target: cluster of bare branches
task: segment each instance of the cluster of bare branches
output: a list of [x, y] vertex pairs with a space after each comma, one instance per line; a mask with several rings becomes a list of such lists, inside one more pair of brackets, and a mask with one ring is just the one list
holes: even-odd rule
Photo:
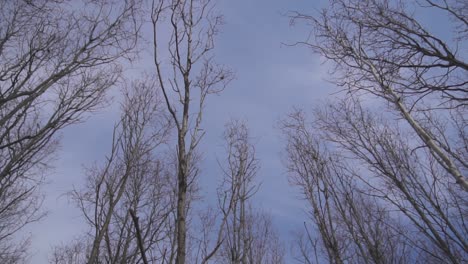
[[106, 91], [118, 81], [122, 69], [116, 61], [122, 57], [129, 55], [135, 46], [139, 25], [135, 18], [136, 4], [132, 1], [95, 1], [83, 3], [81, 11], [72, 10], [66, 2], [41, 0], [42, 1], [0, 1], [0, 198], [0, 257], [2, 262], [15, 263], [7, 259], [10, 253], [15, 252], [14, 245], [7, 246], [12, 235], [26, 224], [39, 219], [42, 215], [38, 213], [42, 199], [37, 190], [43, 180], [44, 172], [58, 144], [55, 134], [66, 126], [80, 121], [84, 113], [95, 109], [101, 105]]
[[369, 1], [341, 0], [333, 0], [328, 10], [323, 11], [318, 18], [302, 14], [296, 14], [293, 20], [304, 19], [311, 22], [314, 29], [315, 42], [302, 42], [335, 64], [335, 80], [337, 84], [344, 87], [353, 93], [357, 92], [371, 94], [381, 98], [410, 125], [421, 142], [464, 190], [468, 192], [468, 181], [465, 175], [467, 171], [466, 151], [451, 145], [446, 135], [441, 138], [440, 131], [431, 124], [435, 116], [439, 115], [445, 117], [459, 111], [466, 112], [467, 85], [466, 76], [468, 69], [465, 56], [457, 47], [464, 47], [468, 25], [466, 19], [467, 5], [457, 1], [421, 1], [423, 6], [446, 13], [455, 22], [454, 33], [455, 37], [453, 41], [447, 41], [432, 33], [416, 20], [415, 16], [409, 12], [403, 1], [373, 0]]
[[84, 249], [86, 263], [139, 263], [144, 258], [146, 263], [160, 261], [167, 249], [158, 247], [158, 242], [165, 241], [171, 238], [171, 233], [168, 229], [170, 217], [174, 207], [173, 195], [174, 188], [167, 162], [163, 162], [157, 155], [157, 147], [166, 142], [171, 128], [167, 118], [162, 110], [163, 102], [156, 91], [154, 82], [140, 81], [133, 84], [130, 89], [124, 91], [125, 100], [122, 106], [122, 116], [113, 133], [111, 150], [104, 164], [100, 166], [95, 166], [87, 170], [87, 186], [81, 190], [75, 190], [72, 194], [92, 231], [85, 240], [90, 242]]
[[[454, 25], [454, 40], [447, 41], [432, 33], [421, 24], [402, 1], [372, 0], [367, 1], [335, 0], [317, 17], [297, 13], [293, 15], [293, 21], [305, 19], [313, 26], [315, 40], [302, 42], [334, 64], [334, 82], [348, 91], [343, 99], [315, 110], [312, 122], [308, 123], [304, 113], [300, 111], [292, 113], [281, 125], [287, 140], [287, 163], [293, 184], [299, 186], [310, 207], [310, 218], [314, 225], [314, 231], [307, 225], [298, 242], [298, 258], [304, 263], [314, 263], [326, 260], [332, 263], [465, 263], [468, 259], [468, 231], [465, 221], [468, 202], [466, 117], [467, 85], [466, 81], [467, 67], [463, 53], [456, 47], [463, 46], [467, 36], [466, 4], [461, 1], [418, 1], [419, 7], [442, 12], [448, 15]], [[387, 111], [383, 113], [378, 111], [376, 106]], [[362, 102], [372, 102], [366, 107]]]
[[76, 239], [72, 241], [65, 244], [60, 245], [62, 246], [55, 246], [52, 251], [51, 255], [49, 259], [49, 263], [54, 264], [77, 264], [86, 263], [87, 259], [86, 257], [89, 255], [88, 249], [89, 251], [88, 243], [83, 239]]

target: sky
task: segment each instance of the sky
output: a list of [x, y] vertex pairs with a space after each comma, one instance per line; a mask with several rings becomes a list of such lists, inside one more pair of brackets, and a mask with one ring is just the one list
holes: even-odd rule
[[[304, 47], [285, 45], [306, 39], [311, 29], [304, 25], [289, 26], [288, 11], [298, 11], [311, 14], [327, 1], [293, 0], [219, 0], [218, 11], [224, 15], [225, 23], [216, 42], [216, 61], [226, 65], [235, 72], [236, 77], [220, 95], [208, 97], [206, 106], [203, 127], [206, 132], [200, 148], [204, 158], [201, 165], [201, 179], [202, 195], [207, 197], [214, 192], [214, 187], [220, 177], [216, 158], [223, 154], [222, 139], [224, 124], [232, 118], [238, 118], [247, 120], [261, 166], [256, 178], [262, 185], [255, 198], [256, 204], [270, 213], [289, 254], [289, 242], [292, 238], [291, 232], [302, 228], [302, 223], [306, 220], [305, 207], [296, 188], [288, 184], [287, 172], [282, 162], [282, 150], [285, 146], [279, 130], [275, 128], [279, 120], [295, 107], [310, 108], [327, 100], [336, 88], [324, 80], [327, 76], [327, 67], [321, 63], [321, 58]], [[115, 103], [91, 115], [85, 122], [66, 128], [61, 135], [61, 145], [46, 184], [42, 190], [45, 196], [44, 209], [49, 213], [43, 220], [28, 227], [25, 232], [31, 235], [32, 264], [46, 264], [52, 247], [68, 242], [86, 231], [86, 226], [77, 209], [66, 194], [75, 187], [79, 188], [84, 183], [84, 167], [103, 160], [109, 149], [113, 125], [119, 115], [119, 106]], [[150, 61], [143, 60], [139, 67], [149, 72], [154, 71], [150, 56], [146, 56]]]

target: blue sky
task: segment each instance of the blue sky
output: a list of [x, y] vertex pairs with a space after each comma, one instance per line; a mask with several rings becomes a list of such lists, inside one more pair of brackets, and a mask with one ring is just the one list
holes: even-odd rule
[[[301, 228], [306, 217], [304, 213], [305, 208], [299, 198], [299, 192], [288, 184], [286, 171], [281, 162], [281, 152], [284, 145], [279, 132], [275, 127], [279, 119], [295, 106], [303, 107], [307, 110], [325, 100], [335, 91], [332, 85], [324, 81], [327, 76], [327, 70], [319, 57], [303, 47], [289, 47], [281, 43], [292, 43], [306, 38], [310, 29], [303, 25], [290, 26], [287, 12], [293, 10], [310, 13], [327, 1], [297, 0], [293, 1], [243, 0], [221, 0], [218, 5], [218, 9], [225, 17], [226, 23], [217, 39], [216, 52], [217, 61], [230, 67], [236, 74], [236, 78], [221, 95], [208, 98], [203, 126], [206, 132], [203, 142], [200, 146], [204, 157], [201, 176], [202, 193], [207, 197], [214, 193], [214, 187], [220, 177], [216, 157], [223, 155], [222, 136], [225, 123], [232, 118], [240, 118], [248, 121], [251, 133], [256, 143], [257, 156], [260, 160], [261, 166], [257, 180], [263, 184], [256, 197], [256, 204], [272, 214], [274, 222], [287, 246], [291, 236], [290, 232]], [[83, 182], [84, 176], [83, 166], [102, 161], [109, 148], [113, 124], [119, 115], [118, 104], [114, 104], [90, 116], [84, 123], [67, 128], [62, 133], [62, 143], [54, 165], [55, 169], [49, 174], [48, 183], [43, 189], [45, 197], [44, 209], [50, 212], [45, 219], [29, 227], [26, 232], [32, 234], [32, 254], [31, 263], [47, 263], [47, 257], [51, 250], [52, 246], [67, 242], [83, 233], [86, 229], [78, 210], [65, 194], [75, 186], [79, 188]], [[151, 56], [141, 56], [150, 60], [142, 62], [138, 68], [153, 72]], [[117, 88], [112, 94], [118, 94]]]

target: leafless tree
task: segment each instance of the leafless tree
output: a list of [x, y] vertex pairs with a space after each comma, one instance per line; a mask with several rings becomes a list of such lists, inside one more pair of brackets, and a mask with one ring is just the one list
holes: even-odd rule
[[399, 211], [414, 225], [412, 230], [417, 230], [423, 238], [424, 244], [420, 241], [413, 241], [415, 245], [436, 262], [448, 261], [452, 263], [458, 263], [466, 261], [466, 236], [468, 231], [464, 223], [467, 207], [467, 193], [458, 193], [447, 177], [447, 172], [437, 161], [428, 149], [419, 148], [410, 132], [401, 127], [403, 122], [393, 122], [385, 120], [382, 116], [372, 114], [369, 110], [363, 109], [359, 101], [354, 100], [333, 106], [318, 114], [317, 121], [329, 134], [328, 139], [337, 142], [343, 149], [347, 150], [366, 165], [382, 182], [375, 182], [361, 176], [361, 181], [369, 187], [369, 192], [373, 195], [380, 198]]
[[[239, 226], [242, 235], [241, 242], [241, 252], [236, 252], [234, 247], [228, 252], [231, 252], [230, 256], [241, 256], [240, 261], [232, 258], [226, 258], [224, 263], [247, 263], [251, 264], [256, 263], [265, 263], [280, 264], [285, 263], [285, 252], [283, 244], [273, 224], [271, 214], [250, 204], [245, 214], [245, 218], [244, 226]], [[229, 243], [227, 247], [229, 248]]]
[[387, 226], [390, 222], [388, 212], [374, 199], [360, 193], [357, 182], [353, 180], [347, 165], [341, 162], [344, 157], [328, 152], [317, 136], [317, 133], [307, 126], [305, 118], [302, 112], [295, 112], [282, 125], [283, 130], [287, 136], [287, 167], [291, 174], [291, 182], [295, 185], [299, 186], [304, 198], [310, 205], [310, 216], [320, 237], [318, 240], [306, 226], [305, 233], [299, 241], [300, 260], [304, 263], [314, 263], [323, 258], [332, 263], [401, 263], [404, 258], [408, 256], [406, 251], [401, 249], [405, 247], [404, 241], [391, 229]]
[[[292, 182], [300, 187], [306, 200], [310, 203], [311, 217], [320, 235], [318, 241], [310, 229], [302, 237], [299, 250], [304, 263], [313, 263], [318, 254], [332, 263], [461, 263], [467, 261], [466, 238], [468, 232], [464, 220], [467, 210], [467, 195], [456, 191], [446, 176], [448, 172], [438, 163], [427, 149], [415, 148], [414, 141], [409, 132], [400, 127], [404, 121], [397, 122], [363, 109], [359, 100], [346, 100], [329, 106], [317, 112], [312, 126], [307, 125], [304, 115], [300, 112], [293, 113], [283, 127], [288, 140], [287, 150], [288, 158], [287, 164], [292, 176]], [[307, 256], [307, 247], [316, 254]]]
[[[288, 165], [296, 179], [294, 183], [300, 186], [311, 205], [314, 220], [320, 235], [320, 240], [303, 234], [300, 251], [311, 245], [319, 255], [323, 249], [327, 259], [334, 263], [352, 262], [349, 253], [349, 245], [343, 242], [342, 223], [347, 224], [346, 233], [355, 249], [359, 241], [359, 255], [366, 258], [357, 262], [383, 262], [462, 263], [467, 261], [467, 231], [465, 223], [467, 199], [466, 192], [459, 192], [450, 181], [450, 175], [463, 190], [468, 191], [466, 151], [466, 111], [466, 65], [463, 54], [455, 48], [467, 41], [466, 4], [460, 1], [418, 1], [418, 5], [448, 14], [454, 24], [454, 41], [447, 41], [430, 32], [416, 18], [402, 1], [372, 0], [367, 1], [333, 0], [329, 8], [316, 17], [298, 13], [293, 14], [293, 21], [304, 19], [312, 23], [315, 40], [302, 42], [334, 64], [335, 83], [347, 89], [346, 99], [316, 112], [312, 127], [307, 127], [301, 114], [294, 114], [284, 126], [288, 140]], [[362, 219], [375, 219], [376, 215], [389, 232], [380, 233], [395, 245], [378, 253], [382, 248], [369, 247], [368, 241], [382, 240], [370, 230], [384, 230], [371, 221], [373, 229], [363, 228]], [[362, 106], [361, 96], [375, 103], [388, 105], [388, 114], [376, 114]], [[408, 254], [393, 254], [394, 258], [386, 258], [402, 245]], [[313, 262], [313, 256], [302, 254], [307, 263]], [[352, 235], [357, 229], [359, 236]], [[395, 121], [394, 112], [399, 117]]]
[[225, 176], [225, 188], [221, 189], [221, 193], [230, 192], [235, 199], [233, 201], [232, 216], [229, 217], [229, 223], [226, 227], [227, 231], [226, 247], [225, 251], [229, 254], [227, 258], [233, 261], [233, 263], [245, 263], [248, 256], [248, 249], [250, 248], [251, 238], [248, 233], [248, 226], [247, 219], [248, 205], [247, 200], [253, 196], [258, 189], [254, 181], [254, 177], [259, 169], [259, 163], [255, 155], [255, 150], [253, 146], [250, 142], [248, 130], [245, 124], [238, 121], [234, 121], [231, 123], [227, 124], [224, 137], [226, 142], [227, 162], [227, 167], [224, 172]]
[[[173, 187], [168, 173], [164, 167], [164, 163], [157, 159], [156, 148], [166, 141], [170, 128], [167, 117], [162, 112], [163, 100], [159, 98], [153, 82], [144, 81], [133, 84], [131, 89], [126, 89], [124, 93], [125, 101], [122, 107], [123, 114], [121, 119], [114, 129], [112, 148], [110, 153], [102, 167], [95, 167], [88, 170], [88, 185], [81, 191], [73, 191], [73, 197], [77, 202], [88, 223], [92, 228], [90, 252], [87, 258], [87, 263], [139, 263], [144, 256], [152, 262], [162, 258], [162, 253], [156, 244], [168, 238], [165, 228], [166, 222], [174, 208], [172, 199]], [[136, 224], [130, 212], [135, 216], [139, 215]]]
[[[36, 214], [43, 199], [36, 192], [43, 179], [43, 173], [55, 150], [58, 142], [55, 134], [64, 127], [82, 120], [84, 113], [95, 109], [101, 105], [106, 91], [118, 81], [122, 69], [117, 60], [130, 54], [135, 45], [139, 27], [135, 14], [138, 6], [132, 1], [85, 1], [76, 3], [80, 8], [75, 8], [64, 1], [42, 0], [38, 1], [0, 1], [0, 202], [0, 243], [5, 250], [8, 241], [14, 233], [29, 222], [37, 220], [42, 215]], [[0, 257], [6, 256], [7, 252], [1, 252]]]
[[[222, 17], [216, 13], [212, 0], [178, 0], [174, 1], [154, 0], [151, 9], [152, 13], [151, 17], [153, 26], [154, 48], [154, 60], [158, 81], [166, 102], [167, 109], [175, 124], [177, 132], [177, 197], [176, 234], [176, 254], [175, 263], [182, 264], [186, 263], [187, 217], [188, 203], [187, 195], [189, 187], [189, 171], [193, 164], [197, 146], [204, 134], [201, 125], [206, 97], [210, 94], [216, 94], [223, 90], [232, 77], [231, 71], [213, 62], [212, 53], [214, 46], [214, 39], [222, 22]], [[168, 56], [166, 60], [161, 47], [167, 48]], [[165, 41], [166, 32], [169, 28], [169, 36]]]
[[224, 233], [222, 239], [218, 239], [218, 244], [221, 248], [218, 255], [217, 262], [226, 263], [283, 263], [284, 251], [271, 221], [270, 215], [255, 208], [250, 200], [257, 191], [260, 186], [254, 181], [259, 168], [259, 162], [256, 156], [254, 146], [251, 142], [251, 140], [247, 126], [244, 121], [234, 120], [226, 124], [224, 136], [227, 157], [223, 169], [224, 179], [218, 191], [218, 199], [223, 217], [223, 223], [221, 229]]
[[89, 248], [87, 244], [84, 239], [75, 239], [69, 243], [59, 246], [54, 247], [51, 255], [49, 259], [49, 263], [54, 264], [79, 264], [86, 263], [87, 259], [86, 257], [88, 252], [87, 251]]
[[353, 0], [332, 0], [330, 7], [316, 17], [298, 13], [293, 15], [293, 20], [304, 19], [310, 22], [314, 28], [315, 41], [302, 42], [335, 64], [336, 83], [353, 93], [358, 92], [374, 95], [383, 100], [404, 119], [408, 122], [424, 147], [428, 149], [435, 159], [460, 186], [463, 190], [468, 191], [467, 168], [466, 156], [459, 156], [456, 145], [450, 144], [447, 134], [442, 137], [432, 125], [428, 115], [449, 116], [454, 110], [466, 114], [467, 90], [466, 76], [468, 69], [465, 55], [462, 51], [467, 39], [468, 24], [466, 17], [467, 5], [462, 1], [439, 1], [425, 0], [416, 2], [421, 7], [445, 14], [452, 20], [454, 39], [450, 41], [439, 37], [426, 28], [409, 9], [404, 1], [376, 0], [363, 1]]
[[199, 225], [194, 227], [195, 233], [192, 232], [189, 242], [196, 245], [188, 252], [190, 263], [284, 263], [284, 250], [271, 220], [271, 216], [267, 213], [254, 207], [251, 199], [258, 189], [260, 184], [255, 183], [255, 176], [259, 168], [259, 162], [256, 156], [254, 146], [251, 142], [246, 122], [238, 120], [232, 120], [226, 124], [224, 134], [226, 158], [219, 162], [222, 173], [222, 180], [217, 190], [217, 208], [208, 207], [199, 211]]

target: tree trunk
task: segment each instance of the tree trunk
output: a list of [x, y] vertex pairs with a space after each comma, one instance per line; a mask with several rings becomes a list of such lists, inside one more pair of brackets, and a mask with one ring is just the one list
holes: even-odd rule
[[185, 141], [182, 135], [179, 138], [179, 145], [178, 149], [179, 153], [178, 183], [178, 189], [177, 212], [177, 217], [176, 221], [177, 231], [177, 245], [176, 264], [184, 264], [186, 257], [186, 204], [187, 182], [187, 162], [185, 152]]

